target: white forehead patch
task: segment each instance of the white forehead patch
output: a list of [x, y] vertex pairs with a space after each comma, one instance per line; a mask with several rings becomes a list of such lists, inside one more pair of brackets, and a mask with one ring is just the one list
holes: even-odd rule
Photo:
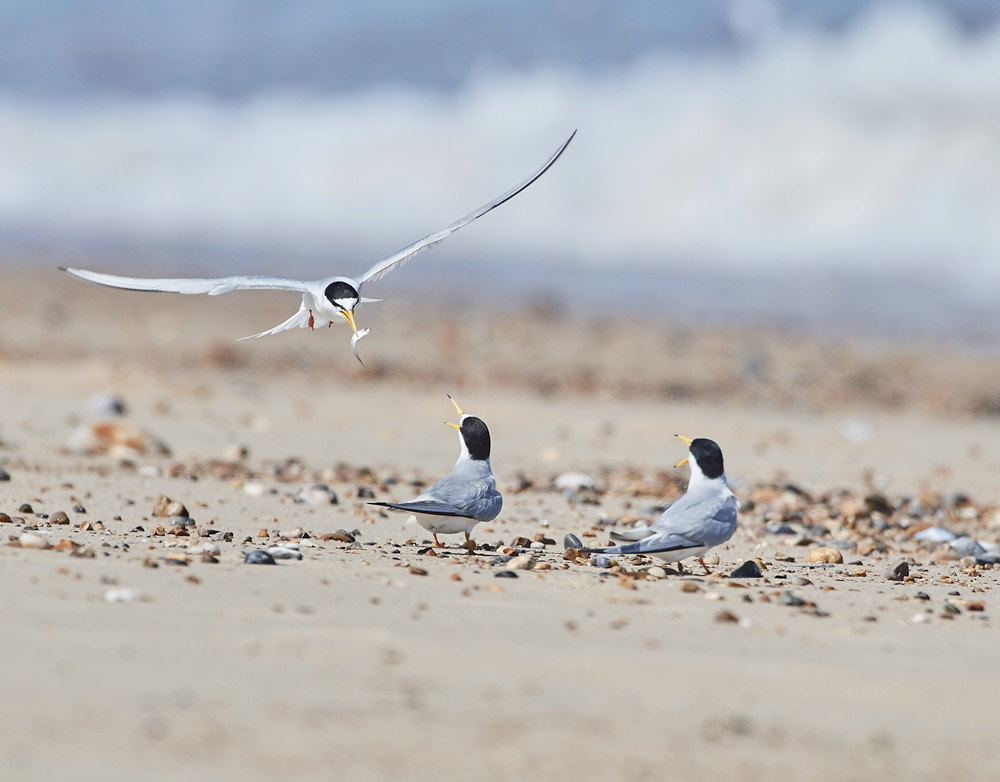
[[354, 298], [347, 298], [345, 299], [334, 299], [333, 303], [338, 307], [345, 310], [351, 310], [358, 304], [358, 299]]

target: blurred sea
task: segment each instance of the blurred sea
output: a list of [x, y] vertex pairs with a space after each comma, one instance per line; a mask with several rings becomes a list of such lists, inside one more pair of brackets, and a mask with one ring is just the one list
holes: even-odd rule
[[575, 127], [580, 133], [561, 161], [531, 189], [386, 279], [372, 295], [436, 286], [549, 298], [569, 307], [661, 312], [674, 318], [763, 319], [795, 325], [928, 333], [992, 344], [1000, 339], [1000, 3], [974, 0], [899, 5], [856, 0], [648, 2], [598, 0], [332, 3], [54, 1], [0, 4], [0, 258], [4, 263], [87, 264], [109, 271], [152, 275], [281, 272], [289, 274], [361, 273], [371, 262], [473, 210], [534, 170]]

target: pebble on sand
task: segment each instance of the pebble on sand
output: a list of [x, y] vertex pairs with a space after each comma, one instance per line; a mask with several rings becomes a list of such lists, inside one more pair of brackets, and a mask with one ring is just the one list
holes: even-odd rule
[[52, 546], [47, 539], [39, 535], [28, 533], [23, 533], [18, 538], [18, 543], [21, 548], [36, 549], [48, 549]]
[[104, 595], [104, 600], [108, 602], [127, 602], [140, 601], [145, 599], [144, 594], [139, 590], [132, 588], [113, 588], [106, 591]]
[[729, 611], [723, 610], [716, 614], [715, 621], [721, 623], [739, 623], [739, 619], [736, 615]]
[[62, 525], [66, 525], [70, 523], [70, 519], [66, 513], [62, 511], [57, 511], [50, 516], [49, 521], [51, 524]]
[[529, 554], [521, 554], [521, 555], [514, 557], [506, 563], [507, 570], [529, 570], [533, 569], [537, 561], [533, 555]]
[[154, 503], [153, 516], [158, 517], [188, 517], [188, 511], [182, 503], [174, 501], [165, 495], [158, 495]]
[[843, 555], [839, 550], [833, 547], [822, 547], [809, 552], [806, 559], [806, 563], [820, 563], [839, 564], [843, 562]]
[[275, 565], [276, 561], [268, 552], [259, 549], [246, 553], [244, 561], [245, 564]]
[[900, 582], [904, 579], [909, 576], [909, 565], [905, 561], [899, 563], [885, 573], [886, 580]]
[[730, 574], [730, 578], [762, 578], [762, 573], [757, 563], [752, 560], [748, 560]]

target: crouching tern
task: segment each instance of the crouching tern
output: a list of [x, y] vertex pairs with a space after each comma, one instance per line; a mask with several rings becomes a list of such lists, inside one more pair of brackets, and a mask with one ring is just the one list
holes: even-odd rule
[[461, 453], [451, 473], [433, 485], [425, 492], [411, 502], [401, 503], [378, 502], [369, 504], [413, 514], [421, 526], [432, 533], [436, 545], [441, 546], [437, 535], [463, 532], [469, 553], [474, 551], [469, 533], [477, 523], [494, 520], [502, 509], [502, 496], [497, 490], [490, 463], [491, 438], [487, 425], [478, 417], [465, 414], [453, 399], [451, 399], [460, 417], [459, 424], [447, 423], [459, 432]]
[[709, 570], [702, 558], [708, 550], [729, 540], [736, 530], [739, 502], [727, 486], [721, 449], [714, 441], [702, 438], [692, 440], [678, 435], [689, 447], [689, 457], [674, 466], [690, 465], [690, 481], [684, 496], [667, 508], [655, 523], [609, 534], [613, 541], [628, 544], [593, 550], [604, 554], [640, 554], [654, 556], [666, 562], [676, 562], [696, 555], [707, 574]]
[[121, 289], [192, 294], [220, 295], [238, 290], [259, 289], [276, 289], [302, 292], [302, 300], [298, 311], [290, 318], [274, 328], [242, 339], [258, 338], [297, 327], [313, 329], [341, 322], [341, 317], [349, 323], [354, 333], [351, 347], [360, 362], [356, 346], [359, 339], [370, 331], [357, 328], [353, 313], [358, 303], [381, 301], [363, 297], [360, 292], [364, 284], [378, 280], [394, 269], [403, 265], [419, 252], [440, 242], [454, 232], [516, 196], [543, 175], [558, 159], [575, 136], [576, 130], [538, 170], [514, 188], [450, 225], [411, 244], [375, 264], [359, 277], [332, 276], [312, 281], [303, 281], [275, 276], [233, 276], [210, 279], [165, 278], [161, 279], [123, 277], [80, 269], [60, 267], [61, 270], [86, 281]]

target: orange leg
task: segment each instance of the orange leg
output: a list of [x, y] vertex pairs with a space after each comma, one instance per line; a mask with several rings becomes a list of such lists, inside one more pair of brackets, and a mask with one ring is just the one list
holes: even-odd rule
[[474, 550], [473, 545], [470, 538], [469, 532], [465, 532], [466, 545], [467, 545], [469, 555], [474, 555]]
[[308, 325], [310, 329], [314, 329], [314, 319], [312, 311], [313, 310], [309, 310], [309, 316]]
[[435, 545], [439, 547], [439, 548], [444, 547], [440, 543], [439, 541], [436, 533], [432, 533], [435, 543]]
[[706, 576], [707, 575], [712, 574], [710, 570], [707, 566], [704, 561], [701, 557], [699, 557], [699, 561], [705, 571]]

